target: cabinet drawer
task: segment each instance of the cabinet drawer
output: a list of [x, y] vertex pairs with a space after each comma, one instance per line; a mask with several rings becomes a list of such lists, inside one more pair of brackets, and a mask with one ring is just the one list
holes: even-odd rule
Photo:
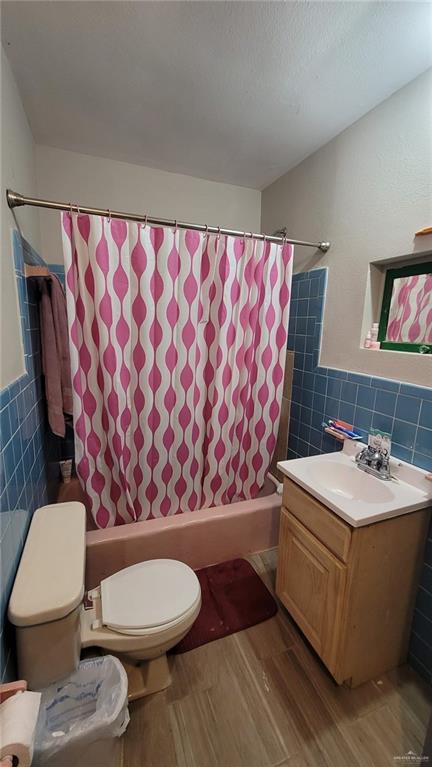
[[283, 505], [335, 555], [345, 563], [348, 559], [352, 532], [351, 528], [323, 505], [290, 479], [284, 477]]
[[314, 648], [331, 671], [335, 673], [341, 636], [341, 627], [344, 602], [347, 567], [343, 564], [286, 510], [282, 508], [279, 544], [279, 559], [277, 572], [276, 591], [281, 600]]

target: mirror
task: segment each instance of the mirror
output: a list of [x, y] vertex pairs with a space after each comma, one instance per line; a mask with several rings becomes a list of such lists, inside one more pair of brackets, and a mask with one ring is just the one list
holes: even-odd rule
[[393, 343], [432, 345], [432, 274], [429, 270], [423, 273], [394, 277], [392, 282], [390, 304], [386, 331], [385, 336], [385, 341]]

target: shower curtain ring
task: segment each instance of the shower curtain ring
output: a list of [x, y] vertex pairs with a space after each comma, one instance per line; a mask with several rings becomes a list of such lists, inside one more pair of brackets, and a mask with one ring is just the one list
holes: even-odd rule
[[207, 240], [208, 236], [208, 224], [206, 224], [205, 226], [204, 239], [204, 243]]
[[177, 220], [174, 220], [174, 225], [175, 223], [174, 230], [174, 235], [178, 234], [177, 233], [178, 228], [178, 224]]
[[222, 227], [218, 226], [217, 240], [218, 241], [220, 240], [221, 232], [221, 228]]
[[107, 209], [108, 215], [108, 222], [111, 223], [111, 210], [109, 209]]
[[142, 224], [141, 222], [141, 227], [144, 231], [146, 229], [147, 225], [148, 214], [146, 214], [144, 219], [144, 223]]

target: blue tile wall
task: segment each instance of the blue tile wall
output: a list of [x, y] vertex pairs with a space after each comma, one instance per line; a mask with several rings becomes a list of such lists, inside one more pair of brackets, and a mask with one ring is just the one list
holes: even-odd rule
[[293, 458], [341, 449], [337, 443], [322, 431], [322, 421], [329, 417], [339, 418], [353, 423], [365, 437], [372, 426], [392, 432], [392, 454], [426, 469], [432, 469], [432, 390], [382, 378], [375, 378], [347, 371], [324, 368], [318, 365], [326, 283], [326, 269], [317, 269], [312, 271], [294, 275], [289, 329], [288, 348], [294, 351], [294, 367], [292, 403], [288, 457]]
[[15, 231], [13, 240], [15, 269], [17, 281], [26, 372], [22, 377], [0, 392], [0, 546], [1, 562], [0, 593], [0, 665], [2, 681], [12, 679], [15, 673], [13, 631], [6, 617], [8, 601], [33, 510], [47, 502], [44, 447], [45, 417], [42, 386], [39, 321], [36, 286], [24, 278], [23, 270], [24, 258], [31, 263], [42, 263], [39, 258]]
[[[294, 351], [294, 368], [288, 450], [288, 458], [304, 457], [339, 450], [342, 445], [323, 431], [322, 422], [329, 418], [339, 418], [353, 424], [366, 437], [371, 426], [392, 433], [392, 455], [432, 472], [432, 390], [392, 380], [372, 377], [348, 371], [324, 368], [319, 365], [319, 356], [328, 269], [317, 269], [293, 276], [288, 339], [288, 348]], [[425, 561], [414, 615], [409, 658], [411, 663], [428, 681], [432, 683], [432, 526], [427, 543]]]

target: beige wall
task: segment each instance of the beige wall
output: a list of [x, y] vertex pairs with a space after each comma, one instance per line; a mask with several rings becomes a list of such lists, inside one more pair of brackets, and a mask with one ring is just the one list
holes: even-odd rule
[[[34, 146], [33, 139], [21, 101], [20, 96], [6, 57], [2, 48], [1, 67], [1, 162], [1, 258], [1, 343], [0, 388], [2, 389], [25, 372], [20, 320], [12, 248], [12, 231], [18, 227], [5, 201], [5, 188], [10, 187], [24, 194], [31, 195], [36, 193]], [[38, 252], [40, 245], [39, 219], [37, 211], [29, 208], [17, 211], [16, 219], [24, 236]]]
[[432, 358], [420, 355], [361, 349], [363, 313], [370, 321], [369, 300], [366, 296], [369, 262], [409, 254], [421, 250], [432, 250], [432, 236], [414, 239], [414, 231], [432, 224], [432, 74], [431, 70], [394, 95], [265, 190], [262, 196], [262, 230], [269, 233], [285, 224], [293, 238], [314, 240], [329, 239], [333, 243], [327, 255], [317, 257], [311, 249], [296, 248], [295, 265], [297, 271], [319, 266], [329, 266], [329, 280], [325, 311], [321, 365], [397, 379], [421, 385], [432, 386]]
[[[158, 170], [122, 162], [42, 146], [38, 146], [36, 151], [38, 196], [130, 212], [142, 212], [156, 216], [250, 231], [260, 231], [261, 195], [259, 191]], [[59, 214], [53, 212], [41, 211], [42, 256], [50, 263], [60, 263], [62, 259]]]

